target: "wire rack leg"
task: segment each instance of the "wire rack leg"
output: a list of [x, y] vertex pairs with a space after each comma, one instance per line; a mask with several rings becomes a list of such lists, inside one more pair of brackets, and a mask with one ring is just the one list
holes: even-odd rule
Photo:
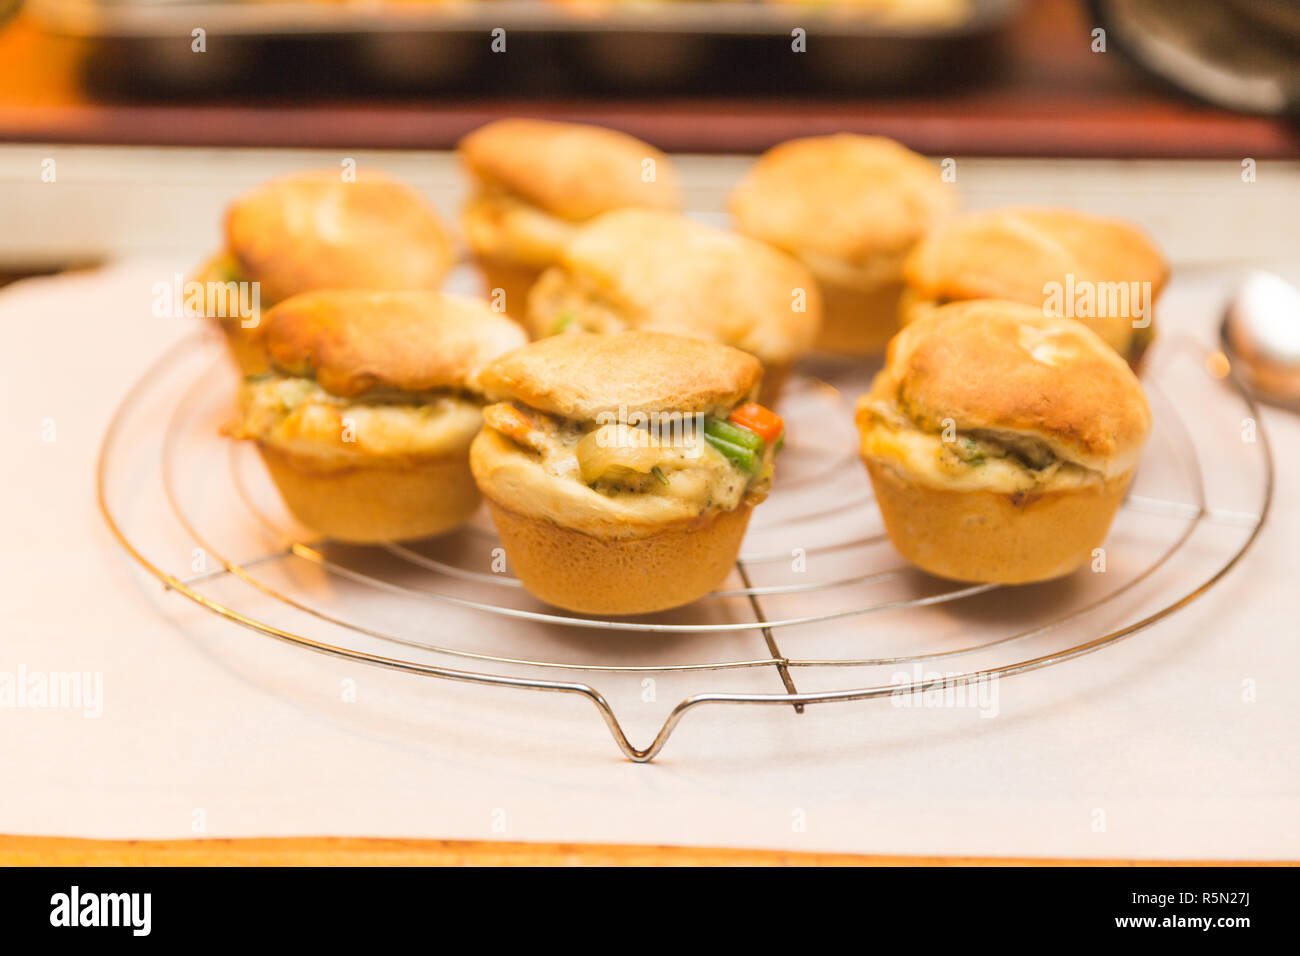
[[[781, 680], [788, 693], [793, 695], [798, 693], [789, 670], [788, 661], [779, 649], [771, 628], [764, 626], [761, 631], [771, 656], [776, 661], [775, 665]], [[749, 593], [748, 598], [756, 618], [764, 623], [767, 619], [753, 591], [753, 586], [744, 563], [738, 560], [736, 566], [744, 586]], [[796, 713], [800, 714], [804, 713], [805, 707], [801, 702], [795, 702], [793, 706]]]

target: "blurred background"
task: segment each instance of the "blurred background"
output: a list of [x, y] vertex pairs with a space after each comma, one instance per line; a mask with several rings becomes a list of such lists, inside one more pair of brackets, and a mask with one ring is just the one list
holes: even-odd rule
[[0, 28], [0, 139], [149, 144], [445, 147], [485, 119], [516, 112], [610, 123], [674, 150], [757, 151], [790, 136], [850, 128], [893, 136], [920, 150], [1007, 155], [1192, 156], [1294, 156], [1300, 139], [1287, 119], [1300, 94], [1300, 5], [1291, 0], [756, 0], [748, 2], [656, 2], [652, 0], [362, 0], [283, 2], [252, 0], [0, 0], [8, 22]]
[[[220, 180], [210, 153], [182, 153], [177, 147], [419, 151], [445, 149], [481, 122], [507, 115], [535, 115], [609, 125], [677, 152], [753, 154], [789, 137], [845, 130], [883, 134], [929, 155], [1173, 160], [1288, 160], [1300, 155], [1295, 116], [1300, 84], [1300, 5], [1290, 0], [664, 0], [362, 0], [279, 2], [248, 0], [0, 0], [0, 218], [0, 271], [11, 276], [147, 246], [145, 213], [106, 205], [105, 186], [180, 185]], [[70, 188], [55, 195], [32, 188], [55, 148], [84, 150], [59, 180], [100, 187], [94, 203]], [[269, 159], [252, 166], [224, 163], [230, 191], [286, 164]], [[219, 207], [201, 203], [168, 225], [174, 232], [198, 216], [212, 232]], [[149, 223], [165, 215], [155, 188]], [[84, 149], [135, 146], [135, 152]]]

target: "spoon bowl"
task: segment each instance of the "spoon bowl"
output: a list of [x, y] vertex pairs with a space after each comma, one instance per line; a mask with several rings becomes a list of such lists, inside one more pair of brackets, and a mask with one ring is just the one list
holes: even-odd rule
[[1300, 409], [1300, 290], [1285, 279], [1271, 272], [1258, 270], [1248, 274], [1226, 309], [1220, 331], [1222, 347], [1233, 369], [1238, 371], [1246, 385], [1263, 400], [1292, 409]]

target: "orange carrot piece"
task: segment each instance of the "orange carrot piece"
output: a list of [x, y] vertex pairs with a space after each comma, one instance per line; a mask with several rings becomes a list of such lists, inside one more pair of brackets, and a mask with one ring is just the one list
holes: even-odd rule
[[731, 422], [758, 434], [767, 442], [773, 442], [783, 434], [785, 425], [782, 418], [766, 408], [756, 403], [750, 402], [737, 407], [728, 417]]

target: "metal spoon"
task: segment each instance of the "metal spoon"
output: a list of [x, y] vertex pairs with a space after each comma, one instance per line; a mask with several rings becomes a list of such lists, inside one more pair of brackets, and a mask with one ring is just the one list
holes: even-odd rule
[[1300, 411], [1300, 290], [1277, 274], [1261, 270], [1249, 273], [1226, 309], [1220, 332], [1222, 346], [1228, 360], [1244, 381], [1263, 401]]

